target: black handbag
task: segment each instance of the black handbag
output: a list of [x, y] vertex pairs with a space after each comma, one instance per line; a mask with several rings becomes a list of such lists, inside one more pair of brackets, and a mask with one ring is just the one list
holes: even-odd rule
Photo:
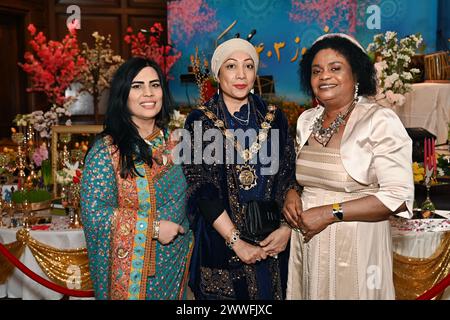
[[260, 241], [264, 240], [269, 234], [280, 227], [281, 212], [276, 201], [272, 200], [266, 200], [260, 201], [254, 200], [247, 203], [245, 210], [244, 230], [240, 231], [240, 238], [252, 244], [258, 245]]

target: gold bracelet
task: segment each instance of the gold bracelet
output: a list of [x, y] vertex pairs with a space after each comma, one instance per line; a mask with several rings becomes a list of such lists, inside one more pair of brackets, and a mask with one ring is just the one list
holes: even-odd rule
[[157, 240], [159, 238], [160, 226], [160, 220], [154, 220], [153, 223], [153, 232], [152, 239]]

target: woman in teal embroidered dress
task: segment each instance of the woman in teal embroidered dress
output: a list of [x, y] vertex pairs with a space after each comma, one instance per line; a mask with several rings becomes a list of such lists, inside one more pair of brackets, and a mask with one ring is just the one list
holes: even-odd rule
[[138, 58], [132, 58], [123, 64], [115, 74], [111, 86], [104, 131], [99, 135], [86, 157], [81, 193], [82, 222], [84, 226], [92, 280], [96, 299], [186, 299], [186, 282], [193, 238], [186, 215], [186, 182], [181, 167], [173, 163], [170, 151], [177, 142], [172, 140], [168, 129], [170, 97], [161, 69], [154, 61]]

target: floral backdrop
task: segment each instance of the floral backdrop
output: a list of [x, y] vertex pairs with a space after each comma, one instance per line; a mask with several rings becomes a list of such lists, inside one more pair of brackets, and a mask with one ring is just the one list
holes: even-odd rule
[[[310, 46], [315, 39], [326, 32], [344, 32], [352, 35], [366, 47], [372, 42], [375, 35], [384, 34], [388, 31], [396, 31], [398, 40], [419, 32], [422, 36], [425, 45], [424, 53], [434, 52], [436, 48], [436, 40], [438, 13], [438, 1], [406, 0], [346, 0], [342, 1], [316, 0], [287, 0], [283, 1], [263, 0], [241, 0], [237, 1], [219, 0], [173, 0], [168, 2], [168, 23], [169, 41], [182, 55], [172, 68], [173, 79], [170, 83], [171, 90], [177, 103], [195, 105], [199, 98], [199, 91], [195, 82], [181, 82], [180, 76], [188, 74], [192, 55], [200, 51], [206, 60], [210, 60], [216, 44], [233, 37], [238, 33], [244, 39], [254, 28], [256, 32], [251, 42], [261, 50], [259, 75], [273, 75], [276, 95], [290, 101], [303, 105], [310, 99], [301, 92], [298, 78], [299, 66], [302, 51]], [[369, 5], [376, 5], [380, 8], [381, 20], [380, 29], [369, 29], [366, 24], [370, 14], [366, 13]], [[218, 36], [231, 26], [233, 27], [218, 41]]]

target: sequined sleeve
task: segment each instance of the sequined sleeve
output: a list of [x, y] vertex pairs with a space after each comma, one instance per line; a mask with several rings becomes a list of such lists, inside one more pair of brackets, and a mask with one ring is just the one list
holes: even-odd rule
[[112, 163], [109, 152], [102, 139], [98, 139], [89, 152], [86, 158], [81, 187], [81, 211], [88, 252], [90, 271], [95, 293], [97, 299], [108, 299], [110, 272], [109, 267], [111, 218], [117, 205], [117, 187]]

